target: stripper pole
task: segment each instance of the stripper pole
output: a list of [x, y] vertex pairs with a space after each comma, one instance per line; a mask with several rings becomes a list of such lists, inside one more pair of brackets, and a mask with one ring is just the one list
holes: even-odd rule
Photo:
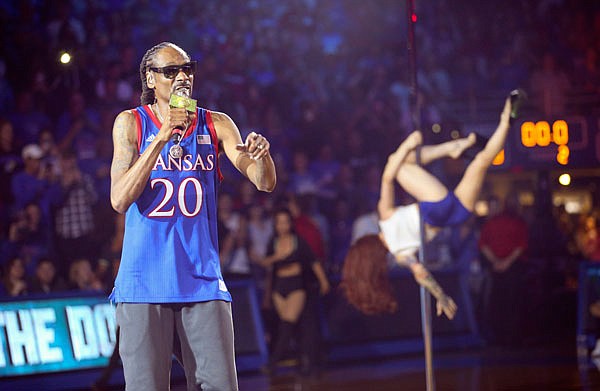
[[[408, 36], [407, 43], [409, 66], [412, 115], [413, 130], [421, 130], [421, 104], [418, 97], [417, 70], [416, 61], [416, 51], [414, 29], [417, 19], [414, 7], [414, 0], [406, 0], [406, 6], [408, 25]], [[435, 383], [432, 358], [432, 328], [431, 295], [424, 287], [420, 285], [421, 312], [422, 330], [424, 345], [426, 372], [426, 391], [435, 391]], [[425, 263], [425, 252], [424, 247], [426, 238], [423, 217], [420, 214], [420, 228], [421, 244], [419, 248], [419, 258], [422, 263]], [[418, 160], [417, 164], [421, 164]]]

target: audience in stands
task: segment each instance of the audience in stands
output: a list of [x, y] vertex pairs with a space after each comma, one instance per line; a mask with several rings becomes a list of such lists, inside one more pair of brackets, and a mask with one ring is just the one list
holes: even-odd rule
[[[108, 200], [112, 121], [119, 110], [139, 104], [139, 61], [146, 47], [166, 39], [155, 26], [179, 23], [171, 39], [189, 48], [193, 58], [199, 60], [194, 94], [202, 107], [231, 113], [244, 136], [253, 129], [267, 135], [277, 167], [278, 185], [272, 197], [260, 198], [235, 177], [241, 175], [225, 161], [220, 168], [229, 179], [223, 183], [219, 201], [219, 240], [226, 272], [254, 275], [261, 289], [268, 291], [256, 262], [266, 256], [268, 239], [273, 233], [272, 204], [289, 191], [289, 206], [298, 235], [303, 237], [334, 280], [339, 272], [338, 264], [351, 240], [378, 230], [375, 209], [380, 189], [380, 168], [391, 147], [413, 130], [407, 55], [404, 15], [376, 2], [316, 1], [281, 2], [277, 0], [152, 3], [142, 0], [119, 2], [25, 2], [23, 7], [6, 2], [0, 5], [0, 131], [0, 240], [3, 294], [8, 296], [62, 290], [66, 279], [76, 290], [110, 291], [121, 254], [123, 217], [112, 212]], [[477, 112], [479, 122], [495, 121], [495, 110], [489, 119], [479, 94], [501, 99], [509, 88], [526, 85], [538, 113], [548, 116], [573, 114], [569, 99], [573, 94], [586, 93], [583, 108], [596, 108], [599, 100], [600, 9], [589, 2], [545, 2], [537, 8], [524, 1], [507, 8], [503, 2], [484, 2], [477, 7], [456, 7], [443, 0], [419, 8], [417, 40], [423, 126], [442, 120], [458, 123]], [[571, 239], [569, 259], [600, 259], [595, 217], [586, 215], [578, 229], [560, 216], [562, 233]], [[480, 229], [475, 225], [453, 233], [452, 264], [465, 270], [473, 265], [473, 244]], [[513, 266], [503, 263], [493, 271], [498, 279], [508, 277]], [[71, 64], [58, 64], [57, 56], [65, 48], [73, 55]], [[484, 234], [481, 244], [493, 251], [494, 235]], [[442, 167], [441, 180], [451, 181], [452, 174]], [[567, 34], [560, 34], [559, 26], [572, 26]], [[480, 15], [495, 15], [500, 10], [507, 13], [492, 19]], [[314, 311], [311, 293], [305, 306]], [[226, 23], [236, 16], [240, 23]]]

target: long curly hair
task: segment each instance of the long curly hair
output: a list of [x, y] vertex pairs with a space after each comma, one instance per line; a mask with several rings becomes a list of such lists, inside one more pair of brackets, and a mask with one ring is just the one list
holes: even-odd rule
[[367, 235], [357, 240], [350, 248], [345, 259], [342, 271], [342, 279], [340, 287], [348, 302], [362, 312], [369, 315], [396, 311], [398, 306], [393, 294], [388, 274], [387, 256], [388, 250], [377, 235]]

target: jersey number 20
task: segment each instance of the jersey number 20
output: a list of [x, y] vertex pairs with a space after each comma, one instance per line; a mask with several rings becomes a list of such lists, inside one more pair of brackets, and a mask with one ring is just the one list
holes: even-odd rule
[[[187, 217], [194, 217], [200, 212], [202, 204], [203, 194], [202, 186], [199, 180], [193, 177], [188, 177], [181, 182], [177, 191], [177, 203], [182, 214]], [[173, 197], [175, 191], [173, 183], [167, 179], [163, 178], [156, 178], [151, 180], [150, 185], [153, 190], [157, 183], [162, 183], [165, 187], [165, 192], [162, 200], [148, 215], [148, 217], [172, 217], [175, 213], [175, 205], [172, 205], [170, 209], [165, 209], [165, 205], [167, 205]], [[189, 210], [185, 202], [185, 195], [186, 187], [190, 182], [196, 195], [195, 205], [192, 211]]]

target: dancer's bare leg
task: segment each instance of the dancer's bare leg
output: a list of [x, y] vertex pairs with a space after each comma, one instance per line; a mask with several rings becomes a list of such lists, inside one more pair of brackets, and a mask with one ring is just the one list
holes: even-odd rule
[[[381, 180], [381, 188], [379, 201], [377, 207], [380, 219], [384, 220], [391, 216], [396, 208], [395, 199], [395, 180], [398, 180], [401, 186], [414, 197], [419, 199], [428, 187], [437, 189], [436, 194], [439, 192], [447, 192], [444, 186], [430, 174], [423, 170], [424, 174], [419, 171], [412, 173], [404, 169], [406, 158], [410, 152], [422, 143], [422, 134], [418, 131], [414, 131], [402, 142], [395, 152], [389, 155], [387, 162], [384, 168]], [[410, 179], [411, 175], [425, 175], [422, 184], [414, 178]], [[414, 163], [405, 165], [417, 167]], [[398, 177], [402, 178], [401, 182]]]
[[382, 174], [382, 181], [385, 183], [393, 183], [395, 177], [399, 168], [405, 163], [409, 154], [414, 153], [415, 148], [416, 148], [422, 144], [422, 136], [421, 132], [417, 130], [408, 135], [393, 153], [389, 155]]
[[[395, 206], [394, 202], [393, 181], [394, 177], [403, 189], [418, 201], [425, 201], [434, 202], [443, 199], [448, 193], [447, 188], [434, 176], [416, 163], [415, 154], [415, 149], [422, 144], [422, 135], [418, 130], [409, 135], [389, 157], [382, 176], [382, 186], [380, 200], [378, 207], [381, 218], [385, 219], [393, 210]], [[426, 164], [436, 159], [447, 157], [457, 158], [469, 147], [475, 142], [475, 135], [471, 134], [467, 137], [435, 145], [421, 146], [421, 163]]]
[[469, 211], [472, 211], [482, 186], [487, 170], [491, 165], [496, 155], [501, 151], [504, 146], [510, 127], [509, 118], [510, 120], [511, 103], [510, 98], [507, 98], [502, 112], [500, 117], [500, 121], [495, 131], [488, 141], [484, 149], [478, 153], [468, 166], [461, 180], [454, 191], [456, 196]]
[[406, 158], [405, 163], [409, 163], [426, 165], [437, 159], [448, 157], [455, 159], [461, 156], [464, 151], [475, 143], [476, 139], [476, 135], [472, 133], [466, 137], [434, 145], [425, 145], [421, 147], [420, 154], [420, 162], [417, 162], [416, 155], [416, 151], [414, 150], [409, 153]]
[[434, 202], [442, 200], [447, 195], [448, 191], [446, 187], [433, 175], [423, 168], [415, 164], [407, 163], [401, 166], [397, 173], [396, 179], [402, 188], [419, 202], [425, 201], [430, 202]]
[[[414, 147], [407, 155], [403, 163], [398, 170], [396, 179], [401, 186], [418, 201], [426, 201], [433, 202], [441, 200], [446, 196], [448, 191], [444, 185], [433, 175], [416, 163], [416, 155]], [[475, 134], [471, 134], [467, 137], [450, 141], [435, 145], [425, 145], [421, 147], [421, 164], [425, 165], [437, 159], [445, 157], [457, 158], [468, 148], [474, 144], [475, 140]]]

